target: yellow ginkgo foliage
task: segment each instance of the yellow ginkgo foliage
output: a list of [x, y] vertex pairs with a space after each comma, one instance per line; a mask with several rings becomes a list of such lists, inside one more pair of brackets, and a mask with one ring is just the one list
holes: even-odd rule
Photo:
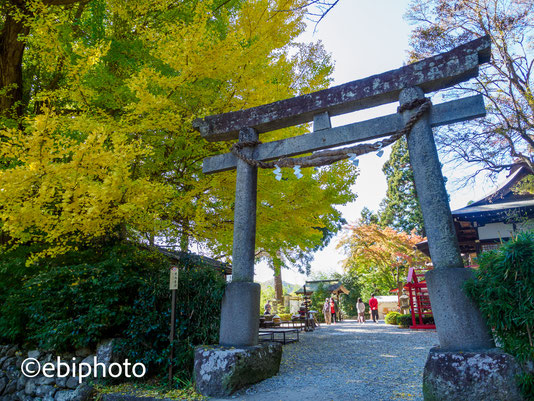
[[[191, 126], [195, 118], [246, 108], [325, 88], [330, 83], [331, 61], [320, 44], [298, 44], [296, 39], [305, 27], [305, 0], [159, 1], [93, 0], [86, 2], [67, 2], [59, 6], [52, 1], [34, 0], [28, 10], [0, 8], [7, 22], [16, 17], [24, 22], [25, 31], [18, 38], [26, 44], [22, 60], [22, 96], [14, 103], [22, 115], [14, 117], [11, 109], [0, 110], [0, 227], [9, 246], [30, 242], [44, 245], [42, 255], [54, 255], [93, 241], [119, 236], [180, 242], [185, 250], [190, 239], [224, 253], [231, 247], [230, 229], [235, 179], [232, 172], [208, 176], [202, 175], [202, 158], [229, 150], [229, 143], [207, 143]], [[349, 187], [355, 176], [344, 163], [330, 172], [326, 169], [319, 180], [307, 178], [307, 185], [288, 183], [261, 193], [260, 198], [281, 199], [274, 214], [269, 215], [269, 201], [259, 205], [259, 214], [267, 223], [258, 226], [258, 244], [275, 249], [312, 248], [321, 243], [324, 231], [335, 227], [339, 216], [332, 205], [346, 202], [353, 198]], [[284, 193], [294, 190], [304, 199], [321, 199], [321, 206], [314, 209], [310, 201], [301, 214], [295, 213], [298, 208], [284, 200]], [[265, 135], [264, 141], [303, 133], [302, 126]], [[277, 216], [285, 216], [286, 227], [300, 227], [306, 238], [299, 238], [290, 229], [278, 230]]]
[[25, 131], [13, 129], [4, 131], [0, 157], [10, 161], [10, 167], [0, 171], [0, 215], [3, 230], [18, 241], [44, 243], [51, 245], [44, 253], [52, 255], [66, 251], [76, 245], [116, 232], [122, 224], [129, 223], [141, 230], [154, 230], [154, 222], [159, 222], [165, 200], [169, 198], [171, 193], [168, 187], [158, 182], [152, 182], [145, 177], [134, 177], [135, 161], [144, 157], [151, 152], [138, 141], [132, 141], [123, 135], [107, 132], [97, 123], [92, 131], [87, 131], [83, 140], [62, 135], [62, 129], [52, 112], [46, 111], [33, 119]]

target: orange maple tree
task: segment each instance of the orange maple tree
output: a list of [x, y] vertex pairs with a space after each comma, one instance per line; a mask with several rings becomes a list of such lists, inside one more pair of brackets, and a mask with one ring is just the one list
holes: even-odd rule
[[405, 281], [407, 273], [409, 267], [424, 264], [430, 261], [428, 257], [416, 249], [415, 245], [426, 238], [417, 235], [413, 232], [409, 234], [389, 227], [381, 227], [376, 224], [364, 224], [360, 223], [346, 227], [346, 234], [340, 242], [337, 248], [342, 248], [347, 256], [343, 261], [343, 267], [345, 271], [349, 271], [357, 274], [364, 287], [363, 293], [376, 291], [385, 292], [393, 288], [399, 288]]

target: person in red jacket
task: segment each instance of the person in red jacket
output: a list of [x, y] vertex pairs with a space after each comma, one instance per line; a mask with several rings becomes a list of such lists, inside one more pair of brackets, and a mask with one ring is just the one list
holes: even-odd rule
[[332, 320], [333, 324], [336, 324], [336, 317], [338, 318], [338, 322], [339, 320], [339, 316], [335, 316], [337, 315], [338, 310], [337, 305], [334, 300], [334, 298], [331, 298], [330, 309], [331, 307], [331, 322]]
[[373, 292], [369, 301], [369, 306], [371, 311], [371, 315], [374, 322], [377, 323], [378, 323], [379, 316], [378, 315], [378, 301], [375, 297], [375, 295]]

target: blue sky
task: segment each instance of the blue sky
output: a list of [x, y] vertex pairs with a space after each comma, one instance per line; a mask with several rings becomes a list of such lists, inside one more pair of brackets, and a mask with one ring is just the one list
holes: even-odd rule
[[[335, 63], [333, 86], [400, 67], [406, 63], [409, 46], [409, 34], [413, 28], [402, 18], [408, 7], [408, 0], [392, 0], [368, 1], [340, 0], [337, 6], [320, 22], [314, 34], [314, 23], [309, 23], [307, 31], [301, 36], [301, 41], [305, 42], [321, 40]], [[350, 222], [358, 218], [363, 207], [376, 211], [386, 192], [386, 181], [381, 169], [384, 162], [389, 158], [389, 148], [380, 159], [373, 153], [360, 158], [360, 175], [353, 189], [359, 197], [355, 202], [339, 208], [345, 218]], [[326, 249], [316, 254], [312, 267], [312, 272], [327, 272], [342, 271], [339, 263], [345, 256], [334, 248], [339, 238], [339, 234]], [[453, 179], [449, 179], [447, 189], [451, 197], [451, 208], [455, 209], [466, 205], [469, 200], [474, 200], [483, 196], [482, 185], [460, 189], [452, 187]], [[398, 104], [389, 104], [369, 110], [344, 115], [333, 119], [333, 126], [341, 125], [395, 112]], [[256, 274], [256, 281], [261, 282], [272, 278], [272, 270], [262, 263], [255, 266]], [[307, 277], [289, 270], [283, 270], [282, 275], [284, 281], [302, 284]], [[445, 166], [444, 174], [450, 178], [454, 178], [454, 172]]]

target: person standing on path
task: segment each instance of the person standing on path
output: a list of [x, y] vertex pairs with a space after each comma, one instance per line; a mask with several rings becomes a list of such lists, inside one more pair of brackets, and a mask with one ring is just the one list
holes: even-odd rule
[[266, 315], [270, 315], [271, 313], [272, 306], [270, 304], [270, 300], [268, 300], [264, 307], [264, 314]]
[[358, 323], [365, 323], [365, 305], [362, 300], [361, 298], [358, 298], [357, 304], [358, 318]]
[[326, 298], [323, 307], [323, 312], [326, 324], [329, 325], [331, 324], [331, 318], [330, 303], [330, 299], [328, 298]]
[[378, 301], [375, 297], [375, 293], [371, 294], [371, 298], [369, 301], [369, 306], [371, 310], [371, 314], [372, 316], [373, 322], [378, 323], [379, 316], [378, 313]]
[[331, 298], [330, 304], [330, 308], [331, 316], [333, 324], [336, 324], [336, 320], [337, 306], [333, 298]]

